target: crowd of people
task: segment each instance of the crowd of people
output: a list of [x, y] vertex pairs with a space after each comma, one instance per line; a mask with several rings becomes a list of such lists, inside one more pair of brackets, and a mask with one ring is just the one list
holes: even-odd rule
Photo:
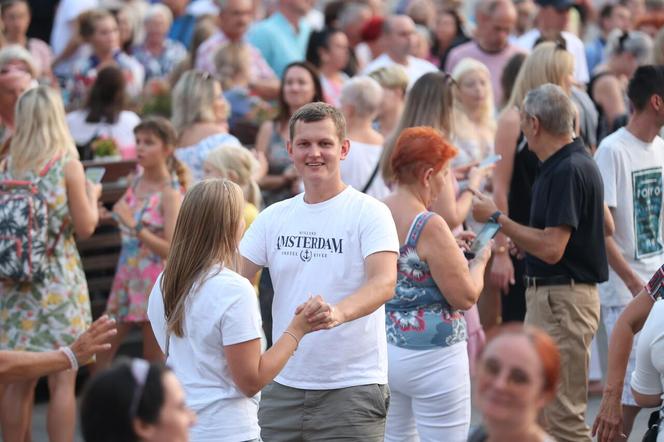
[[[664, 349], [659, 324], [664, 283], [663, 195], [664, 189], [664, 2], [659, 0], [319, 0], [65, 0], [55, 1], [1, 0], [0, 7], [0, 427], [5, 442], [30, 441], [35, 386], [41, 376], [48, 376], [47, 430], [50, 441], [72, 442], [78, 430], [85, 441], [441, 441], [614, 442], [645, 433], [654, 442], [664, 412], [655, 410], [646, 429], [633, 426], [640, 408], [661, 407], [664, 385]], [[88, 286], [77, 242], [93, 236], [99, 225], [120, 231], [121, 249], [103, 315], [93, 322]], [[118, 199], [102, 198], [101, 169], [120, 162], [136, 165]], [[141, 334], [142, 358], [115, 357], [132, 329]], [[592, 429], [585, 423], [590, 386], [599, 386], [602, 400]], [[78, 367], [91, 364], [78, 410], [75, 392]], [[483, 419], [471, 428], [471, 400]]]

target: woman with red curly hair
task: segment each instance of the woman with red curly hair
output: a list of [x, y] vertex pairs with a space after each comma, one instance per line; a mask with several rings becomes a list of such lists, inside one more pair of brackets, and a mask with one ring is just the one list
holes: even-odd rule
[[553, 339], [540, 329], [518, 323], [510, 323], [499, 328], [489, 340], [481, 355], [475, 380], [476, 384], [476, 406], [482, 411], [484, 424], [469, 438], [469, 442], [497, 441], [550, 442], [555, 441], [538, 425], [538, 416], [543, 407], [554, 398], [560, 374], [560, 353]]
[[385, 201], [392, 213], [401, 243], [395, 296], [386, 306], [386, 328], [388, 344], [388, 380], [392, 394], [386, 425], [385, 441], [419, 440], [423, 442], [466, 440], [470, 421], [470, 386], [466, 323], [462, 312], [475, 304], [483, 287], [483, 274], [490, 255], [490, 247], [486, 247], [469, 263], [459, 248], [452, 232], [441, 216], [428, 210], [448, 182], [449, 164], [458, 151], [436, 130], [429, 127], [413, 127], [402, 131], [395, 144], [389, 163], [394, 175], [394, 192]]

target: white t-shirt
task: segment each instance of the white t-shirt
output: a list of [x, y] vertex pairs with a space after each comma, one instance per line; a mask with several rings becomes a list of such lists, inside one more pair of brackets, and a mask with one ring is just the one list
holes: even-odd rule
[[[240, 343], [260, 338], [261, 320], [256, 294], [250, 282], [233, 271], [226, 269], [221, 270], [217, 267], [209, 273], [209, 277], [188, 296], [184, 325], [185, 336], [181, 338], [171, 334], [167, 362], [185, 389], [187, 405], [197, 413], [197, 422], [191, 431], [191, 440], [195, 442], [237, 442], [258, 438], [260, 433], [257, 417], [260, 394], [248, 399], [233, 382], [224, 353], [224, 346]], [[163, 297], [160, 287], [161, 274], [150, 294], [148, 305], [148, 317], [160, 348], [165, 352], [167, 336]]]
[[[320, 295], [329, 303], [336, 304], [363, 285], [366, 278], [364, 267], [365, 258], [374, 253], [383, 251], [398, 252], [399, 244], [395, 226], [389, 210], [384, 204], [348, 186], [336, 196], [322, 203], [306, 204], [302, 194], [268, 207], [259, 215], [245, 234], [240, 245], [241, 255], [258, 265], [269, 267], [274, 288], [273, 315], [273, 335], [277, 340], [291, 322], [295, 309], [312, 295]], [[275, 380], [281, 384], [295, 388], [313, 390], [324, 390], [387, 382], [387, 352], [383, 305], [373, 313], [330, 330], [319, 331], [303, 337], [298, 350]]]
[[89, 123], [85, 121], [89, 112], [85, 110], [77, 110], [67, 114], [66, 118], [71, 133], [76, 143], [80, 145], [87, 143], [95, 136], [106, 136], [114, 139], [123, 154], [123, 158], [135, 158], [135, 148], [136, 142], [133, 130], [141, 121], [139, 116], [131, 111], [121, 111], [118, 117], [118, 121], [114, 124], [100, 123]]
[[[430, 72], [437, 72], [438, 68], [430, 62], [426, 60], [411, 56], [408, 56], [408, 65], [400, 65], [404, 68], [409, 79], [409, 83], [408, 88], [410, 89], [415, 82], [423, 75]], [[383, 67], [391, 66], [397, 63], [387, 53], [383, 53], [367, 65], [363, 70], [363, 75], [367, 75], [374, 71]]]
[[[565, 39], [566, 49], [573, 55], [574, 61], [574, 77], [576, 81], [583, 84], [587, 84], [590, 78], [587, 63], [584, 44], [577, 36], [567, 31], [563, 31], [561, 36]], [[539, 29], [534, 28], [514, 41], [515, 44], [523, 49], [528, 51], [532, 50], [535, 43], [541, 36]]]
[[[340, 164], [341, 180], [356, 189], [362, 191], [368, 182], [380, 160], [383, 149], [382, 145], [369, 144], [351, 140], [351, 148], [349, 154]], [[379, 169], [366, 193], [380, 200], [383, 199], [390, 194], [390, 190], [385, 184]]]
[[[664, 300], [658, 300], [655, 303], [640, 333], [636, 351], [636, 366], [632, 374], [631, 383], [631, 387], [640, 394], [649, 395], [661, 395], [664, 400], [664, 329], [661, 327], [664, 322]], [[660, 430], [657, 438], [657, 442], [664, 442], [664, 432]]]
[[[661, 266], [664, 256], [664, 244], [662, 240], [663, 219], [662, 214], [662, 171], [664, 167], [664, 141], [658, 136], [649, 144], [638, 139], [625, 128], [622, 128], [602, 140], [595, 157], [604, 182], [604, 201], [614, 212], [615, 231], [613, 237], [620, 249], [624, 258], [643, 281], [647, 281]], [[613, 269], [609, 268], [609, 280], [599, 286], [602, 306], [622, 306], [628, 304], [632, 298], [630, 291]]]

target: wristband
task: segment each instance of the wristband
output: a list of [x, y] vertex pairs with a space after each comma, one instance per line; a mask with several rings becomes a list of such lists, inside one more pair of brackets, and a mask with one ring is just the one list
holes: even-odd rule
[[65, 354], [70, 363], [70, 369], [75, 371], [78, 370], [79, 366], [78, 361], [75, 355], [71, 349], [72, 348], [64, 346], [66, 347], [61, 347], [60, 346], [59, 351]]

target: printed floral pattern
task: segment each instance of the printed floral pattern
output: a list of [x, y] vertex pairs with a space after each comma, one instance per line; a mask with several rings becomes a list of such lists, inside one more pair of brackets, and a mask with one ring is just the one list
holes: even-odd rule
[[155, 78], [161, 78], [167, 76], [187, 55], [187, 51], [182, 43], [169, 39], [165, 39], [163, 49], [161, 53], [156, 55], [147, 50], [144, 45], [139, 45], [133, 49], [133, 55], [143, 66], [145, 70], [145, 81]]
[[[107, 306], [107, 312], [121, 322], [142, 322], [147, 321], [147, 305], [148, 297], [157, 278], [164, 268], [164, 260], [135, 237], [123, 232], [122, 237], [122, 247], [117, 268]], [[162, 192], [156, 192], [144, 198], [136, 198], [135, 189], [140, 179], [139, 175], [123, 197], [135, 215], [136, 221], [141, 220], [144, 228], [163, 238], [164, 222], [162, 200]], [[175, 188], [181, 188], [175, 177], [172, 184]]]
[[15, 186], [8, 183], [0, 183], [0, 195], [2, 195], [0, 207], [0, 276], [16, 281], [42, 280], [45, 276], [46, 232], [48, 209], [43, 197], [37, 192], [36, 184]]
[[[72, 78], [67, 82], [64, 97], [65, 104], [68, 109], [77, 109], [82, 107], [85, 99], [90, 89], [96, 80], [97, 76], [99, 70], [103, 69], [99, 64], [97, 57], [93, 55], [79, 61], [75, 67]], [[133, 57], [123, 52], [117, 52], [114, 57], [115, 65], [121, 69], [125, 77], [127, 94], [132, 98], [136, 98], [141, 94], [144, 82], [145, 73], [142, 65]]]
[[[68, 207], [63, 166], [67, 159], [57, 160], [39, 183], [40, 194], [44, 195], [48, 205], [48, 224], [47, 245], [53, 248], [53, 253], [46, 258], [46, 273], [43, 280], [26, 283], [3, 281], [0, 285], [0, 350], [48, 351], [69, 344], [89, 326], [91, 318], [87, 284], [75, 242], [72, 222]], [[1, 180], [12, 178], [8, 172], [0, 173]], [[36, 181], [36, 173], [26, 178]]]
[[386, 304], [386, 329], [387, 339], [390, 344], [405, 348], [422, 349], [449, 346], [467, 340], [466, 324], [462, 312], [452, 309], [433, 279], [428, 265], [417, 256], [416, 245], [423, 228], [432, 214], [428, 211], [418, 215], [414, 221], [405, 245], [401, 246], [397, 266], [397, 282], [394, 298]]

